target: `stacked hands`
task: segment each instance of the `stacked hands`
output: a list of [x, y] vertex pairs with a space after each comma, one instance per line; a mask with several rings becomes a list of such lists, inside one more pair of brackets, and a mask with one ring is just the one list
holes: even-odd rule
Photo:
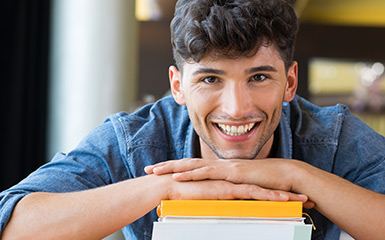
[[180, 160], [172, 160], [148, 166], [144, 169], [147, 174], [152, 174], [160, 176], [167, 176], [173, 181], [167, 195], [167, 199], [249, 199], [279, 201], [299, 201], [303, 202], [304, 207], [309, 209], [315, 207], [315, 203], [310, 200], [307, 195], [301, 194], [300, 188], [301, 184], [307, 184], [300, 181], [300, 177], [301, 171], [311, 166], [302, 162], [291, 159], [260, 159], [256, 160], [218, 159], [184, 159]]

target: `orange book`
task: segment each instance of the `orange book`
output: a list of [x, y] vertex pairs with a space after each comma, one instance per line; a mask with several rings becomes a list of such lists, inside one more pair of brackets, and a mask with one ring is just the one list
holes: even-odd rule
[[281, 202], [277, 201], [238, 200], [162, 200], [157, 209], [158, 216], [161, 218], [168, 216], [179, 216], [202, 217], [229, 217], [266, 218], [298, 218], [302, 217], [302, 202], [292, 201]]

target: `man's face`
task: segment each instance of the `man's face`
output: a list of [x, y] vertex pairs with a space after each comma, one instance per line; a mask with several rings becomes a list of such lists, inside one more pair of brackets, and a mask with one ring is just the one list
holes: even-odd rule
[[297, 84], [297, 64], [294, 63], [286, 73], [284, 63], [274, 45], [261, 46], [257, 54], [251, 57], [242, 56], [234, 59], [230, 58], [215, 58], [205, 57], [198, 63], [186, 63], [183, 67], [183, 75], [174, 67], [170, 67], [170, 80], [172, 92], [175, 99], [179, 104], [186, 105], [193, 126], [200, 138], [200, 142], [202, 158], [245, 159], [264, 158], [268, 156], [272, 147], [274, 132], [280, 120], [283, 101], [291, 101], [294, 97]]

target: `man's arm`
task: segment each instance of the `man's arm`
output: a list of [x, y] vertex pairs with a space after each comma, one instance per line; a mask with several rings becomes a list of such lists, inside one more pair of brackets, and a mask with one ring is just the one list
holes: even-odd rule
[[308, 180], [297, 183], [298, 188], [305, 193], [309, 194], [309, 198], [313, 200], [316, 204], [316, 209], [355, 239], [382, 239], [385, 234], [385, 195], [363, 188], [335, 175], [316, 168], [309, 165], [303, 164], [306, 165], [301, 168], [301, 177]]
[[304, 162], [288, 159], [243, 160], [213, 160], [187, 159], [182, 161], [172, 161], [166, 162], [153, 166], [146, 167], [146, 173], [154, 173], [159, 175], [167, 173], [174, 173], [173, 178], [178, 181], [184, 181], [208, 179], [219, 179], [237, 183], [255, 184], [261, 187], [273, 189], [278, 189], [307, 195], [310, 201], [305, 203], [305, 207], [313, 207], [353, 237], [357, 239], [375, 239], [382, 238], [385, 234], [385, 195], [381, 194], [365, 189], [337, 176], [314, 167]]
[[100, 239], [114, 232], [145, 214], [156, 206], [159, 200], [163, 197], [164, 193], [155, 190], [164, 185], [165, 178], [155, 178], [155, 176], [148, 176], [118, 183], [90, 190], [68, 193], [33, 193], [26, 196], [19, 201], [14, 210], [10, 220], [3, 232], [2, 239]]
[[33, 193], [23, 198], [16, 206], [10, 220], [3, 233], [2, 239], [100, 239], [114, 232], [141, 217], [158, 205], [161, 199], [260, 199], [282, 201], [289, 199], [293, 200], [306, 201], [306, 197], [284, 192], [264, 189], [254, 185], [244, 184], [236, 184], [226, 181], [209, 180], [196, 182], [178, 182], [173, 180], [171, 175], [150, 175], [90, 190], [68, 193]]

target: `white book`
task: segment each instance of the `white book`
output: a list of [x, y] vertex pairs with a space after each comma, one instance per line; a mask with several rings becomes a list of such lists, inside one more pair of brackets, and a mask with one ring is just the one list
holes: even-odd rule
[[217, 239], [224, 240], [276, 240], [311, 240], [312, 224], [304, 224], [304, 218], [253, 218], [199, 217], [181, 217], [169, 216], [161, 219], [157, 222], [154, 222], [153, 235], [152, 240], [213, 240]]

